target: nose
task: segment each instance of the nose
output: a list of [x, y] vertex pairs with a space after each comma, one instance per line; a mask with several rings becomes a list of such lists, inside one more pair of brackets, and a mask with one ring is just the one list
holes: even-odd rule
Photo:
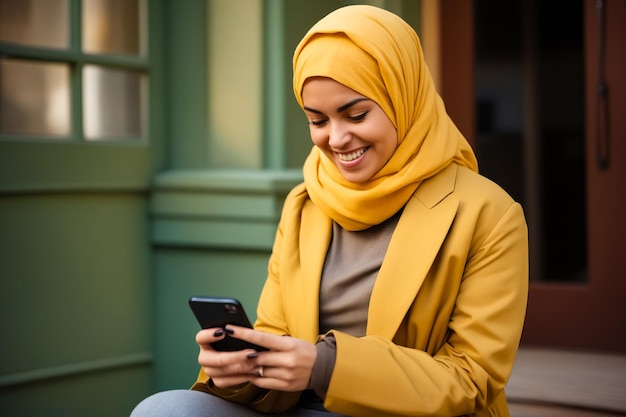
[[347, 145], [351, 139], [351, 133], [348, 128], [344, 123], [336, 123], [331, 124], [329, 135], [329, 144], [331, 148], [336, 149], [341, 149]]

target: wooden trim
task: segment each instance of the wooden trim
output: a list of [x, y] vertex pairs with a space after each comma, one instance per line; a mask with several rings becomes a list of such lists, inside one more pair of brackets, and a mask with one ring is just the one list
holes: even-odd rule
[[133, 141], [87, 143], [58, 141], [40, 139], [19, 141], [11, 140], [0, 140], [0, 194], [26, 193], [56, 191], [95, 190], [147, 190], [150, 184], [151, 159], [150, 148], [144, 143]]
[[422, 0], [421, 5], [421, 29], [420, 38], [426, 62], [436, 87], [437, 91], [441, 91], [441, 28], [440, 4], [439, 0]]
[[0, 387], [12, 387], [32, 383], [40, 383], [44, 380], [58, 379], [81, 374], [108, 371], [115, 369], [150, 365], [153, 360], [151, 352], [140, 352], [125, 355], [121, 355], [110, 358], [98, 359], [91, 361], [79, 362], [57, 366], [53, 366], [5, 375], [0, 375]]
[[3, 58], [22, 59], [34, 60], [42, 62], [53, 62], [78, 64], [82, 65], [89, 64], [132, 70], [148, 71], [150, 62], [147, 57], [139, 56], [127, 56], [81, 53], [68, 50], [62, 50], [46, 48], [29, 47], [0, 42], [0, 52], [2, 52]]
[[440, 4], [441, 74], [441, 88], [440, 92], [449, 114], [459, 129], [465, 136], [473, 147], [475, 144], [475, 108], [473, 100], [475, 95], [474, 78], [474, 32], [473, 1], [461, 0], [441, 0]]
[[195, 247], [243, 250], [271, 250], [284, 200], [289, 191], [302, 180], [301, 170], [275, 171], [196, 170], [164, 173], [156, 177], [151, 205], [152, 221], [152, 244], [163, 247]]

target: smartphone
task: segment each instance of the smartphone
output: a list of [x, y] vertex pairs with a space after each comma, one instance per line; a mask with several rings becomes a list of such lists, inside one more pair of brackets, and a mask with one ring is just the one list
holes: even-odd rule
[[[189, 299], [189, 305], [202, 329], [213, 328], [217, 327], [222, 328], [228, 324], [251, 328], [251, 323], [246, 314], [242, 305], [238, 300], [233, 298], [215, 297], [194, 296]], [[253, 349], [259, 351], [264, 351], [269, 349], [238, 339], [226, 335], [225, 338], [210, 345], [216, 350], [221, 351], [236, 351], [246, 349]]]

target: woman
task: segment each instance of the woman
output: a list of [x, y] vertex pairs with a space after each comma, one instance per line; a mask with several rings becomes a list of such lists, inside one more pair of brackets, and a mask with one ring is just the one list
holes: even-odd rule
[[[200, 416], [257, 416], [261, 412], [282, 413], [286, 416], [508, 416], [504, 387], [511, 372], [521, 334], [527, 299], [527, 231], [522, 209], [500, 187], [477, 173], [477, 163], [471, 148], [446, 113], [424, 61], [418, 37], [408, 24], [392, 13], [370, 6], [350, 6], [335, 10], [312, 27], [296, 48], [293, 62], [295, 95], [308, 119], [314, 146], [304, 165], [304, 183], [293, 190], [286, 199], [269, 264], [269, 273], [259, 301], [255, 330], [229, 326], [224, 329], [207, 329], [198, 333], [200, 373], [192, 390], [158, 394], [136, 408], [137, 415], [157, 404]], [[269, 351], [215, 352], [209, 345], [227, 335], [265, 346]]]

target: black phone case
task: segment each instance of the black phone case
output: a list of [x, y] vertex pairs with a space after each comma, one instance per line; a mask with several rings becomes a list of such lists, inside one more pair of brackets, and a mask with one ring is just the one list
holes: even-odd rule
[[[242, 305], [238, 300], [233, 298], [195, 296], [189, 299], [189, 304], [198, 322], [203, 329], [220, 327], [221, 328], [228, 324], [251, 328], [253, 328], [246, 314]], [[246, 349], [253, 349], [259, 351], [267, 350], [267, 348], [260, 346], [238, 339], [230, 337], [227, 334], [225, 338], [210, 345], [216, 350], [221, 351], [236, 351]]]

